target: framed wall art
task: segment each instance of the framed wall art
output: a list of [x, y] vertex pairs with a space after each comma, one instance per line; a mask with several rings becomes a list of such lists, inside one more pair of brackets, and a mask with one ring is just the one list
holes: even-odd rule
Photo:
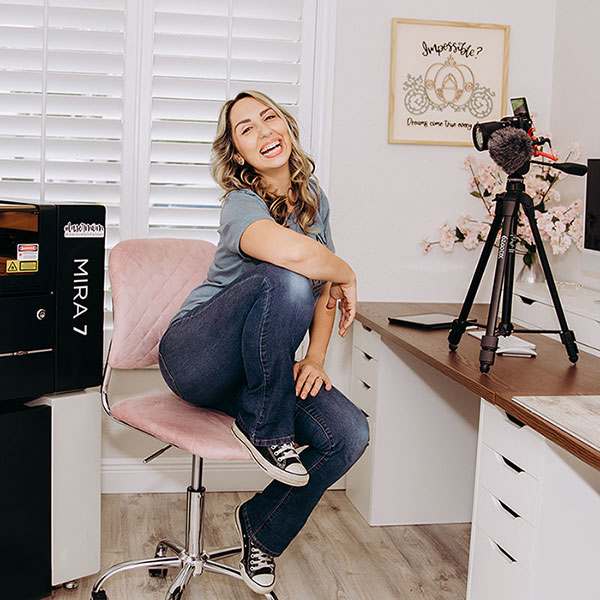
[[506, 115], [509, 43], [510, 26], [506, 25], [478, 24], [455, 22], [413, 20], [394, 18], [392, 22], [390, 106], [389, 112], [388, 143], [455, 145], [471, 145], [471, 131], [475, 123], [497, 120]]

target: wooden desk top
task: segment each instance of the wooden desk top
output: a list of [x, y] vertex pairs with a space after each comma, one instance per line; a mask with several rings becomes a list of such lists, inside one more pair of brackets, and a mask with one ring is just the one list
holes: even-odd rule
[[[480, 341], [465, 333], [456, 352], [449, 352], [446, 330], [428, 331], [388, 324], [387, 317], [393, 315], [408, 315], [429, 312], [440, 312], [458, 316], [461, 308], [460, 304], [436, 303], [396, 303], [362, 302], [358, 304], [357, 319], [365, 326], [376, 331], [388, 345], [403, 349], [492, 403], [496, 404], [527, 425], [595, 468], [600, 469], [600, 365], [600, 358], [581, 351], [578, 362], [574, 365], [570, 362], [563, 344], [538, 334], [517, 334], [522, 338], [536, 343], [538, 356], [534, 358], [496, 357], [489, 373], [483, 375], [479, 369]], [[482, 323], [487, 322], [487, 306], [474, 305], [470, 315]], [[579, 404], [572, 396], [590, 396]], [[562, 402], [564, 406], [564, 419], [560, 418]], [[540, 397], [550, 397], [554, 400], [541, 401]]]

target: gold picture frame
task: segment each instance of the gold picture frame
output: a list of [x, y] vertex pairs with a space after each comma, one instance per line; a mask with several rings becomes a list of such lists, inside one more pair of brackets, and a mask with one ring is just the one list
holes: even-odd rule
[[506, 115], [510, 25], [405, 19], [393, 18], [392, 23], [390, 92], [388, 142], [394, 144], [471, 145], [471, 129], [476, 122], [495, 121]]

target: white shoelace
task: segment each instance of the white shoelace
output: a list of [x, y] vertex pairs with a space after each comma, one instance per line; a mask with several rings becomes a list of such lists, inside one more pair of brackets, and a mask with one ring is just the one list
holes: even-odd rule
[[280, 461], [293, 458], [297, 458], [297, 453], [294, 447], [293, 443], [287, 443], [279, 446], [271, 446], [275, 456]]
[[257, 571], [263, 568], [267, 568], [272, 570], [274, 566], [274, 561], [272, 557], [268, 555], [263, 552], [258, 548], [254, 546], [251, 546], [250, 553], [250, 567], [253, 571]]

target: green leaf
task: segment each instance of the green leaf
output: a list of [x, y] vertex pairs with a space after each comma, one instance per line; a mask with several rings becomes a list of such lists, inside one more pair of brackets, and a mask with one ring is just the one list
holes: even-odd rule
[[481, 199], [481, 196], [478, 191], [471, 191], [470, 194], [471, 195], [477, 198]]
[[464, 234], [462, 233], [458, 227], [456, 227], [455, 230], [455, 235], [459, 241], [463, 241], [465, 238]]

